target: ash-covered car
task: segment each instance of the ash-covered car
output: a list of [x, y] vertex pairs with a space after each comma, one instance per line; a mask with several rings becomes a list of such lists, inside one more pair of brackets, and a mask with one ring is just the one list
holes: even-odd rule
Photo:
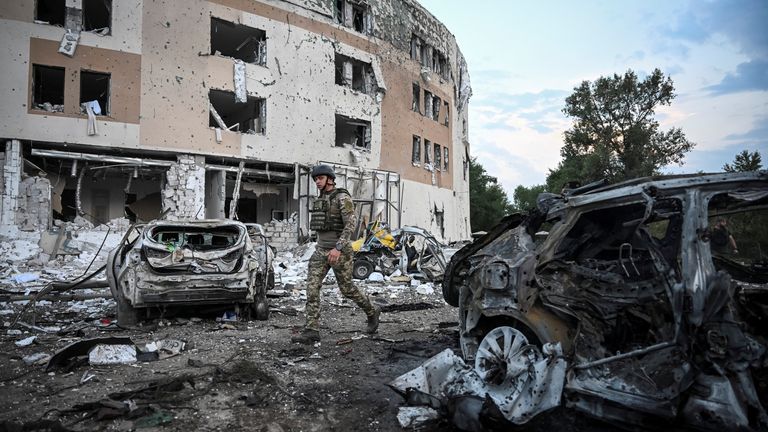
[[180, 306], [234, 305], [245, 314], [263, 320], [268, 319], [269, 309], [266, 294], [274, 285], [274, 272], [272, 266], [274, 254], [260, 225], [227, 220], [173, 221], [158, 220], [132, 226], [115, 249], [110, 252], [107, 263], [107, 279], [116, 302], [118, 325], [133, 326], [139, 319], [149, 316], [153, 309]]
[[[460, 342], [464, 360], [474, 365], [472, 372], [458, 359], [431, 359], [433, 376], [452, 378], [419, 384], [422, 391], [433, 394], [478, 393], [485, 411], [503, 414], [504, 420], [518, 425], [565, 400], [566, 405], [606, 421], [642, 427], [689, 428], [704, 430], [768, 430], [768, 358], [766, 351], [768, 336], [768, 171], [644, 178], [613, 185], [594, 184], [560, 194], [542, 194], [534, 211], [509, 216], [484, 236], [455, 253], [447, 267], [442, 289], [446, 302], [459, 308]], [[728, 227], [726, 233], [716, 233], [721, 224]], [[415, 386], [401, 379], [399, 387]], [[434, 368], [452, 369], [452, 374]]]

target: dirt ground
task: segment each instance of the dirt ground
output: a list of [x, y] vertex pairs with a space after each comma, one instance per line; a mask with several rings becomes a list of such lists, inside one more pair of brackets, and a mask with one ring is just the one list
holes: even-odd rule
[[[407, 286], [392, 294], [383, 286], [369, 286], [369, 296], [384, 309], [378, 336], [364, 336], [365, 314], [338, 296], [338, 290], [328, 285], [324, 291], [321, 343], [311, 347], [289, 342], [302, 325], [304, 300], [297, 295], [271, 299], [272, 312], [268, 321], [216, 322], [219, 314], [207, 316], [194, 312], [150, 320], [129, 331], [109, 323], [115, 317], [112, 300], [93, 300], [78, 309], [69, 302], [45, 302], [35, 308], [35, 326], [60, 328], [59, 333], [43, 333], [27, 329], [22, 335], [2, 335], [0, 385], [0, 430], [34, 430], [35, 426], [49, 430], [154, 430], [187, 431], [197, 430], [320, 431], [401, 431], [396, 416], [403, 399], [385, 384], [446, 348], [458, 349], [456, 309], [444, 303], [437, 287], [434, 293], [422, 295]], [[91, 366], [85, 360], [47, 373], [45, 364], [27, 365], [22, 358], [37, 353], [51, 354], [73, 342], [96, 337], [129, 337], [139, 348], [152, 341], [174, 339], [186, 342], [186, 347], [179, 355], [155, 361], [123, 365]], [[527, 430], [546, 430], [554, 426], [562, 430], [595, 430], [595, 425], [560, 408], [528, 425]], [[38, 336], [32, 345], [20, 347], [14, 343], [33, 334]], [[448, 423], [440, 422], [419, 430], [450, 430]], [[8, 302], [5, 307], [17, 312], [23, 305]], [[24, 319], [28, 322], [32, 315], [25, 312]], [[12, 317], [6, 311], [6, 326]]]

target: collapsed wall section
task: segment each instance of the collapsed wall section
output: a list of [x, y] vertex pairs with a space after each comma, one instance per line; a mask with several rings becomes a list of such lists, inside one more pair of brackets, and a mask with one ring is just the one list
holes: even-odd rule
[[164, 186], [162, 190], [162, 198], [163, 208], [168, 211], [167, 219], [175, 219], [179, 220], [190, 219], [203, 219], [206, 215], [204, 207], [205, 201], [205, 158], [201, 156], [185, 155], [177, 155], [177, 162], [170, 167], [167, 172]]

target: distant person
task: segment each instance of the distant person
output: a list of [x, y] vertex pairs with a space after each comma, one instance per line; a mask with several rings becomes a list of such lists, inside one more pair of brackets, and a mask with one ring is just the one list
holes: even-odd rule
[[320, 195], [315, 201], [311, 210], [310, 228], [317, 233], [317, 241], [316, 250], [309, 260], [307, 282], [306, 324], [302, 332], [292, 337], [292, 342], [311, 344], [320, 340], [319, 326], [322, 282], [328, 272], [332, 267], [342, 294], [356, 303], [367, 315], [367, 333], [377, 333], [379, 322], [380, 309], [372, 304], [367, 296], [352, 283], [353, 253], [350, 237], [356, 225], [356, 216], [354, 212], [354, 204], [348, 191], [335, 187], [335, 172], [330, 165], [318, 165], [313, 168], [311, 174]]
[[415, 245], [414, 247], [415, 238], [413, 235], [409, 235], [407, 240], [405, 248], [406, 256], [408, 261], [407, 264], [407, 273], [413, 273], [417, 271], [417, 251]]
[[710, 238], [711, 249], [718, 254], [726, 254], [730, 252], [734, 254], [738, 254], [738, 249], [735, 240], [727, 227], [727, 220], [724, 218], [719, 218], [711, 231]]

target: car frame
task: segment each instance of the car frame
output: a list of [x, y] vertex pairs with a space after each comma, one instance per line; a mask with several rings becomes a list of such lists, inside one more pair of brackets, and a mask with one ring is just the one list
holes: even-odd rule
[[[671, 176], [637, 179], [614, 185], [596, 183], [561, 194], [540, 194], [537, 208], [525, 214], [509, 215], [482, 237], [457, 252], [447, 266], [442, 291], [447, 303], [459, 307], [460, 343], [464, 360], [473, 361], [481, 376], [505, 380], [511, 367], [524, 361], [522, 347], [539, 346], [539, 359], [544, 347], [560, 344], [568, 364], [563, 393], [569, 406], [606, 421], [648, 427], [690, 427], [709, 430], [739, 428], [750, 431], [768, 427], [764, 396], [757, 393], [752, 373], [764, 376], [768, 363], [765, 351], [765, 326], [739, 320], [744, 306], [766, 298], [766, 286], [744, 289], [733, 281], [747, 272], [737, 272], [713, 255], [709, 244], [708, 207], [717, 201], [720, 214], [752, 208], [766, 209], [768, 201], [768, 172], [754, 172]], [[767, 272], [752, 277], [762, 284], [768, 282]], [[545, 238], [537, 243], [536, 239], [544, 225], [549, 229]], [[563, 383], [537, 383], [555, 386]]]
[[134, 224], [125, 234], [116, 248], [110, 252], [106, 265], [107, 279], [117, 306], [117, 321], [120, 326], [133, 326], [154, 308], [180, 306], [235, 305], [261, 320], [268, 319], [269, 311], [266, 292], [274, 287], [274, 272], [272, 266], [274, 254], [260, 225], [222, 219], [218, 220], [191, 220], [177, 221], [157, 220], [144, 224]]

